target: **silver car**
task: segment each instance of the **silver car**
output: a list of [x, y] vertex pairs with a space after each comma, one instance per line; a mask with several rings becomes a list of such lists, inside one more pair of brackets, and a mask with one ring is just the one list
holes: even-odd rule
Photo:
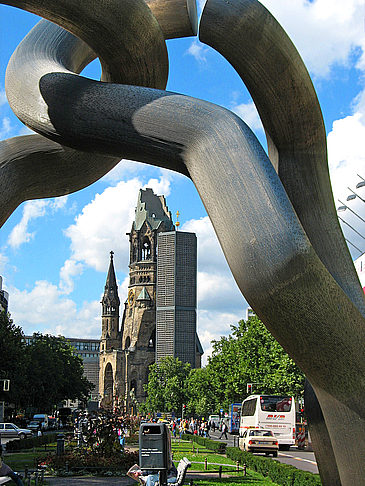
[[27, 429], [22, 429], [12, 423], [0, 423], [0, 437], [3, 438], [17, 438], [24, 439], [24, 438], [33, 436], [33, 432], [31, 430]]

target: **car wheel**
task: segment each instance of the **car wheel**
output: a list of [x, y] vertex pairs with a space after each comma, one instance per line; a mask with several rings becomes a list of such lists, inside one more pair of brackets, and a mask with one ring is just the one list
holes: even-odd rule
[[25, 435], [26, 434], [23, 433], [19, 434], [19, 438], [22, 439], [26, 438], [25, 437]]
[[278, 452], [276, 451], [274, 452], [273, 453], [273, 457], [277, 457], [278, 456]]

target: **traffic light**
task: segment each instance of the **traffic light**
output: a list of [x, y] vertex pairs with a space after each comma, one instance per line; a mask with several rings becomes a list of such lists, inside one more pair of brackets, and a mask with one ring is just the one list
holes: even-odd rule
[[247, 394], [252, 394], [252, 383], [247, 383]]
[[183, 410], [184, 414], [186, 410], [186, 406], [184, 403], [183, 405]]

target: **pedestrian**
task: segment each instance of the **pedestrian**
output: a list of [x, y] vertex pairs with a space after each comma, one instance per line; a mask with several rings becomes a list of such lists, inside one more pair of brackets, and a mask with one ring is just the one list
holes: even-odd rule
[[3, 462], [2, 461], [2, 447], [0, 444], [0, 477], [4, 477], [7, 476], [11, 478], [15, 483], [18, 486], [24, 486], [20, 476], [15, 473], [10, 467]]
[[227, 426], [225, 422], [223, 422], [222, 427], [222, 431], [220, 436], [219, 439], [221, 439], [224, 434], [226, 440], [228, 440], [227, 433]]

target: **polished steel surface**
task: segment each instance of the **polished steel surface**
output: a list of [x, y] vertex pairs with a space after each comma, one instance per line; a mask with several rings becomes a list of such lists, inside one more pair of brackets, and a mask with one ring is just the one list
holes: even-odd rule
[[[335, 460], [342, 486], [365, 485], [365, 414], [364, 297], [337, 220], [328, 176], [326, 139], [320, 107], [308, 73], [293, 44], [271, 14], [256, 0], [208, 0], [201, 19], [200, 39], [217, 50], [233, 65], [252, 94], [265, 128], [269, 146], [269, 158], [252, 132], [242, 120], [225, 108], [186, 96], [141, 86], [139, 80], [125, 85], [93, 81], [77, 75], [91, 56], [90, 48], [71, 34], [45, 21], [40, 22], [17, 49], [8, 67], [7, 92], [13, 110], [27, 125], [53, 141], [42, 142], [42, 135], [32, 137], [27, 155], [27, 140], [7, 141], [0, 146], [0, 184], [7, 189], [6, 205], [12, 207], [35, 194], [26, 182], [26, 167], [36, 163], [33, 154], [40, 154], [37, 192], [43, 197], [70, 192], [90, 183], [109, 170], [122, 156], [172, 169], [191, 177], [206, 208], [235, 279], [245, 298], [275, 337], [306, 374], [318, 399], [308, 398], [313, 418], [323, 416], [314, 427], [326, 431], [331, 442], [333, 454], [322, 455], [320, 470], [323, 484], [329, 486], [332, 480], [328, 472]], [[72, 0], [62, 0], [64, 18], [53, 19], [82, 37], [83, 23], [78, 17]], [[73, 175], [64, 174], [64, 181], [54, 181], [53, 173], [47, 173], [52, 164], [70, 164]], [[151, 30], [156, 33], [156, 50], [161, 49], [161, 66], [148, 66], [148, 73], [164, 73], [164, 49], [157, 38], [158, 23], [151, 21]], [[151, 75], [140, 69], [137, 53], [129, 68], [138, 80]], [[91, 48], [102, 57], [101, 43], [107, 42], [107, 36], [96, 34]], [[151, 11], [140, 5], [140, 11], [147, 17], [158, 10], [150, 1]], [[49, 17], [60, 8], [50, 5], [45, 15]], [[2, 223], [10, 213], [8, 209], [0, 213]], [[157, 76], [151, 83], [155, 89], [162, 78]], [[104, 72], [114, 73], [113, 66], [103, 66]], [[83, 162], [89, 169], [86, 178], [83, 173]], [[17, 151], [22, 154], [18, 164], [14, 155]], [[93, 26], [89, 24], [86, 35], [92, 35]], [[46, 163], [47, 153], [55, 159]], [[125, 77], [116, 73], [118, 81]]]

